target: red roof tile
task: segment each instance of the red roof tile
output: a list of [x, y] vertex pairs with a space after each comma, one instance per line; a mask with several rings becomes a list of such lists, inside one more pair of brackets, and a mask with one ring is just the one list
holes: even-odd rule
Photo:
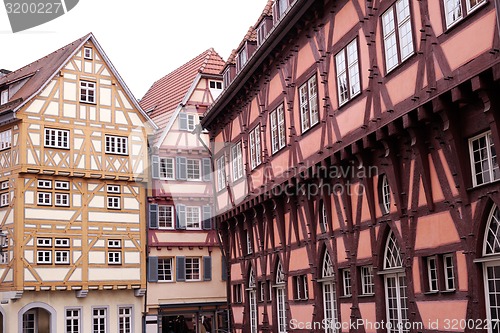
[[150, 111], [149, 116], [153, 119], [160, 129], [164, 129], [177, 107], [185, 97], [194, 80], [198, 74], [215, 75], [219, 75], [224, 65], [224, 61], [212, 47], [167, 75], [155, 82], [140, 101], [140, 105], [146, 112]]

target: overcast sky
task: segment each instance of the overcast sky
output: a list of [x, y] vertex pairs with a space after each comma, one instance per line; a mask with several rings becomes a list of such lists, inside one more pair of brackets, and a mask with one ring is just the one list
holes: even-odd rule
[[268, 0], [143, 0], [139, 1], [127, 0], [80, 0], [77, 6], [66, 14], [52, 21], [26, 31], [12, 34], [5, 8], [0, 5], [0, 68], [15, 70], [83, 36], [89, 32], [93, 33], [120, 74], [136, 97], [141, 99], [152, 83], [212, 46], [226, 61], [232, 49], [237, 47], [250, 27], [255, 24]]

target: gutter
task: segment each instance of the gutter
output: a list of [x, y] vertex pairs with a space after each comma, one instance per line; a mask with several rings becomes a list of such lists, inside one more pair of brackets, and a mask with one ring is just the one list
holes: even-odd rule
[[222, 93], [219, 97], [205, 113], [201, 125], [206, 128], [214, 121], [241, 90], [261, 65], [264, 61], [283, 40], [286, 35], [290, 32], [295, 25], [316, 1], [314, 0], [295, 0], [286, 14], [274, 27], [269, 33], [265, 40], [250, 58], [244, 67], [237, 75], [229, 86], [227, 90]]

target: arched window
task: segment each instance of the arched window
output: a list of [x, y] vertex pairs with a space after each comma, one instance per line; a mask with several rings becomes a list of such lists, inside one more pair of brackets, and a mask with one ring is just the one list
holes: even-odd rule
[[276, 291], [277, 317], [278, 333], [286, 333], [286, 310], [285, 306], [286, 302], [285, 289], [285, 276], [282, 264], [279, 259], [277, 266], [275, 282], [276, 284]]
[[387, 240], [384, 253], [384, 271], [385, 297], [387, 322], [391, 324], [388, 328], [388, 333], [404, 333], [409, 332], [408, 307], [405, 272], [404, 273], [403, 263], [399, 247], [394, 233], [391, 231]]
[[338, 320], [336, 292], [334, 269], [331, 258], [328, 252], [329, 251], [325, 251], [322, 267], [322, 281], [321, 279], [322, 287], [323, 304], [324, 312], [324, 323], [325, 333], [335, 333], [336, 331], [335, 327]]
[[[483, 242], [483, 256], [485, 260], [483, 264], [484, 275], [484, 282], [485, 298], [488, 322], [495, 322], [500, 319], [500, 211], [496, 205], [494, 205], [489, 215]], [[500, 328], [498, 325], [488, 325], [488, 332], [493, 333], [500, 333]]]
[[390, 211], [391, 200], [390, 191], [390, 187], [389, 185], [387, 176], [384, 174], [380, 176], [379, 183], [378, 188], [379, 186], [379, 191], [378, 191], [380, 199], [379, 200], [381, 209], [383, 214], [388, 214]]
[[250, 332], [253, 333], [257, 333], [258, 327], [257, 311], [256, 296], [256, 292], [255, 275], [252, 267], [251, 267], [249, 272], [248, 283], [248, 289], [250, 321]]

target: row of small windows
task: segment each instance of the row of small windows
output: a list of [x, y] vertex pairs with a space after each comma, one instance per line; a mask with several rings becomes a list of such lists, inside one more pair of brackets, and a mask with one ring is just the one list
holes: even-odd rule
[[178, 157], [175, 158], [167, 157], [152, 156], [152, 169], [151, 171], [153, 179], [170, 180], [206, 181], [210, 181], [212, 172], [211, 169], [211, 163], [209, 158], [198, 159], [194, 158]]
[[[93, 307], [92, 310], [91, 333], [108, 333], [109, 323], [108, 307]], [[82, 333], [83, 332], [82, 308], [69, 308], [65, 310], [65, 333]], [[132, 324], [133, 318], [133, 306], [118, 306], [118, 332], [123, 333], [133, 333], [133, 328]], [[29, 326], [33, 320], [33, 325], [36, 324], [36, 314], [30, 315], [29, 311], [23, 319], [24, 323], [24, 327]], [[34, 325], [32, 331], [28, 330], [27, 332], [37, 332], [36, 328]]]
[[212, 215], [212, 207], [209, 205], [201, 206], [187, 206], [182, 204], [172, 205], [166, 205], [150, 204], [149, 207], [148, 222], [149, 228], [154, 229], [167, 230], [171, 230], [175, 229], [180, 230], [208, 230], [212, 229], [211, 217]]
[[[212, 277], [212, 257], [208, 256], [202, 257], [189, 257], [179, 256], [174, 258], [172, 257], [157, 257], [149, 256], [148, 279], [149, 282], [179, 282], [202, 281], [211, 281]], [[203, 261], [203, 277], [202, 274], [202, 259]]]
[[[48, 148], [70, 149], [70, 131], [61, 129], [45, 128], [45, 142], [44, 146]], [[111, 154], [128, 155], [128, 138], [126, 137], [111, 135], [105, 135], [105, 152]]]

